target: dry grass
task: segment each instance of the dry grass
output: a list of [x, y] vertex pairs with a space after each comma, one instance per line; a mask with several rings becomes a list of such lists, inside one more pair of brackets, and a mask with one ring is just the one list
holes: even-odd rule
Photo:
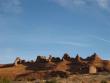
[[69, 78], [65, 79], [59, 79], [57, 80], [61, 83], [110, 83], [110, 79], [108, 78], [110, 78], [110, 74], [108, 75], [71, 75]]
[[[16, 76], [24, 74], [26, 74], [28, 75], [26, 75], [23, 77], [24, 76], [20, 77], [24, 79], [26, 78], [26, 80], [24, 80], [23, 81], [23, 82], [22, 81], [22, 80], [19, 82], [18, 81], [17, 83], [19, 83], [21, 82], [21, 83], [26, 83], [28, 82], [25, 82], [27, 80], [30, 81], [29, 83], [35, 83], [36, 80], [39, 80], [37, 79], [36, 78], [38, 77], [40, 78], [40, 76], [41, 76], [41, 77], [41, 79], [44, 75], [45, 76], [43, 72], [42, 75], [42, 77], [41, 75], [41, 72], [39, 73], [35, 72], [35, 74], [32, 70], [26, 70], [26, 66], [22, 65], [18, 65], [18, 66], [9, 67], [5, 68], [7, 67], [3, 68], [0, 68], [0, 78], [6, 78], [12, 80], [14, 80]], [[56, 80], [54, 82], [59, 83], [110, 83], [110, 73], [101, 73], [92, 75], [88, 74], [80, 74], [74, 75], [76, 74], [71, 75], [70, 74], [68, 78], [61, 78], [59, 77], [55, 78], [57, 77], [53, 78]], [[48, 83], [52, 83], [53, 81], [47, 81]], [[47, 80], [52, 80], [52, 78], [51, 78]], [[32, 72], [34, 73], [30, 73], [28, 72]], [[12, 83], [16, 83], [16, 82], [14, 82]], [[41, 82], [44, 83], [46, 82]], [[27, 74], [27, 73], [29, 73], [29, 74]], [[39, 75], [40, 75], [39, 77], [38, 74]], [[37, 77], [35, 78], [33, 77]]]
[[27, 68], [23, 65], [17, 65], [19, 66], [8, 67], [4, 68], [0, 68], [0, 77], [4, 78], [8, 78], [13, 79], [17, 76], [15, 75], [19, 75], [20, 73], [29, 72], [25, 70], [27, 69], [24, 68]]

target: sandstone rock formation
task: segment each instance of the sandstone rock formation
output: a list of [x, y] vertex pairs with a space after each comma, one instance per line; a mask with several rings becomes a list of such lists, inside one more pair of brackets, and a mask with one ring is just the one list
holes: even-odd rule
[[95, 66], [91, 65], [89, 67], [89, 73], [92, 74], [97, 73], [97, 70]]
[[22, 59], [21, 61], [20, 57], [17, 57], [14, 62], [15, 67], [16, 66], [21, 63], [22, 63]]
[[102, 60], [99, 56], [99, 55], [95, 53], [89, 57], [88, 57], [85, 59], [89, 61], [100, 62]]
[[62, 61], [68, 60], [66, 61], [70, 61], [71, 58], [70, 57], [67, 53], [65, 53], [62, 59], [64, 60]]
[[61, 62], [61, 59], [58, 57], [52, 57], [51, 61], [55, 63], [57, 63]]
[[[23, 64], [27, 66], [29, 66], [28, 69], [33, 69], [34, 67], [34, 70], [45, 69], [45, 70], [54, 71], [70, 72], [71, 73], [79, 73], [83, 74], [87, 73], [91, 73], [94, 74], [92, 73], [103, 72], [110, 72], [110, 61], [101, 59], [98, 54], [95, 53], [89, 57], [85, 58], [86, 59], [81, 58], [77, 53], [77, 56], [75, 58], [71, 57], [66, 53], [65, 53], [63, 57], [62, 58], [61, 60], [60, 57], [52, 57], [51, 55], [47, 58], [44, 56], [37, 56], [37, 58], [35, 62], [33, 61], [29, 62], [29, 64], [25, 64], [23, 63], [28, 63], [24, 60], [21, 60], [20, 57], [17, 57], [14, 63], [15, 67], [16, 66], [19, 64]], [[30, 68], [31, 67], [33, 68]]]
[[43, 63], [47, 62], [47, 60], [45, 56], [37, 56], [36, 62]]
[[77, 53], [77, 56], [75, 58], [75, 62], [82, 62], [81, 59], [81, 58]]

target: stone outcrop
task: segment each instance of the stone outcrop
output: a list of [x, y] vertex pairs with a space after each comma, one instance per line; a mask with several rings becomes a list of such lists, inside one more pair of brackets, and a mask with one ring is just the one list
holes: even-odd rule
[[37, 56], [36, 62], [43, 63], [47, 62], [47, 60], [45, 56]]
[[88, 57], [85, 59], [89, 61], [100, 62], [102, 60], [99, 56], [99, 55], [95, 53], [89, 57]]
[[62, 59], [64, 60], [62, 61], [68, 60], [66, 61], [70, 61], [71, 58], [70, 57], [67, 53], [65, 53]]
[[104, 65], [103, 66], [103, 61], [99, 56], [99, 54], [98, 56], [95, 52], [93, 55], [89, 57], [89, 64], [94, 66], [98, 68], [98, 69], [102, 69]]
[[92, 74], [97, 73], [97, 68], [95, 66], [91, 65], [89, 67], [89, 73]]
[[[101, 59], [102, 58], [98, 57], [100, 56], [95, 53], [89, 57], [88, 57], [85, 59], [81, 58], [77, 53], [77, 55], [74, 59], [74, 57], [70, 57], [66, 52], [62, 58], [61, 60], [60, 57], [52, 57], [51, 55], [47, 58], [44, 56], [37, 56], [37, 57], [36, 61], [30, 61], [26, 62], [25, 60], [21, 60], [20, 57], [17, 57], [14, 63], [15, 67], [16, 66], [19, 64], [28, 65], [30, 67], [34, 67], [32, 66], [37, 67], [33, 69], [36, 69], [40, 68], [44, 69], [48, 69], [50, 71], [60, 71], [74, 73], [82, 73], [80, 74], [88, 73], [93, 74], [99, 72], [110, 72], [110, 61]], [[29, 64], [25, 64], [27, 63], [29, 62]], [[31, 69], [33, 68], [28, 68]]]
[[61, 62], [61, 59], [58, 57], [52, 57], [51, 61], [57, 63]]
[[81, 62], [81, 59], [79, 55], [77, 54], [76, 58], [75, 56], [75, 61], [77, 62]]
[[17, 66], [17, 65], [22, 63], [22, 59], [21, 61], [20, 57], [17, 57], [14, 62], [14, 65]]
[[109, 72], [110, 72], [110, 61], [106, 60], [104, 60], [103, 63], [103, 69]]

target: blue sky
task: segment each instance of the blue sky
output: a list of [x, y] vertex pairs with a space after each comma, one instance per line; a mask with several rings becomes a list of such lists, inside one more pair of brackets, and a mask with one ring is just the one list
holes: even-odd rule
[[110, 59], [110, 7], [110, 1], [108, 0], [0, 0], [0, 63], [8, 63], [13, 62], [16, 57], [19, 56], [24, 59], [29, 60], [33, 59], [35, 60], [37, 55], [42, 55], [49, 56], [47, 55], [51, 54], [54, 56], [64, 56], [62, 55], [66, 52], [71, 55], [69, 56], [75, 57], [75, 56], [78, 52], [80, 56], [85, 58], [85, 57], [89, 56], [95, 52], [96, 52], [102, 57], [105, 59]]

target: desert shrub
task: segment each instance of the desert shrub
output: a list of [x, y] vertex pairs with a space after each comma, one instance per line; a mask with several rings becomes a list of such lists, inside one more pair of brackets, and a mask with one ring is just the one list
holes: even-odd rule
[[49, 74], [53, 77], [57, 77], [66, 78], [68, 77], [68, 74], [65, 72], [61, 71], [53, 71]]
[[101, 83], [107, 83], [107, 81], [106, 80], [102, 80]]
[[59, 83], [55, 80], [48, 80], [50, 81], [46, 81], [46, 83]]
[[10, 80], [9, 80], [5, 78], [0, 78], [0, 83], [11, 83]]
[[26, 79], [29, 81], [35, 81], [36, 79], [32, 77]]
[[16, 78], [15, 81], [35, 81], [36, 79], [35, 78], [30, 76], [31, 77], [24, 77]]

